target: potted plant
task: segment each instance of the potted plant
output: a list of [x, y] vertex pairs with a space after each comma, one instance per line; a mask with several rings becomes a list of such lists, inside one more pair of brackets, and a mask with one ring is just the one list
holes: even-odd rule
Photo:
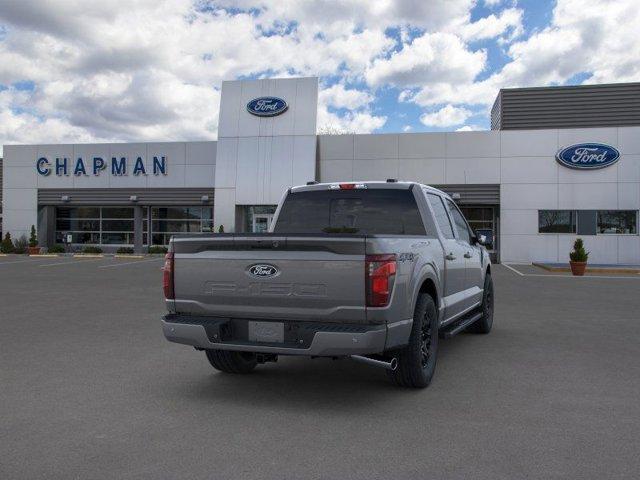
[[586, 269], [589, 252], [586, 252], [584, 246], [582, 238], [577, 238], [574, 243], [572, 252], [570, 252], [570, 265], [573, 276], [583, 276]]
[[29, 240], [28, 253], [30, 255], [36, 255], [40, 254], [40, 247], [38, 247], [38, 241], [35, 226], [33, 225], [32, 224], [31, 228]]

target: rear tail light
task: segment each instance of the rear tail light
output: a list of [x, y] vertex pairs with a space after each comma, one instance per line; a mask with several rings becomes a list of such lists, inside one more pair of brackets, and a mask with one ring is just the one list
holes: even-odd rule
[[174, 284], [174, 252], [168, 252], [165, 256], [165, 260], [163, 268], [163, 285], [164, 295], [166, 299], [171, 300], [175, 299]]
[[395, 279], [396, 269], [396, 254], [384, 254], [382, 255], [366, 255], [365, 262], [365, 271], [367, 294], [367, 307], [383, 307], [388, 305], [391, 295]]

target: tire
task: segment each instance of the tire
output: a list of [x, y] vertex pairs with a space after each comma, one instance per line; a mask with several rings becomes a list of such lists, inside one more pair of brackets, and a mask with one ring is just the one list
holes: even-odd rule
[[398, 353], [398, 370], [388, 372], [391, 379], [399, 386], [407, 388], [424, 388], [429, 385], [434, 375], [437, 357], [438, 343], [438, 316], [435, 302], [429, 294], [424, 293], [419, 295], [414, 314], [412, 330], [410, 335], [409, 344]]
[[246, 374], [251, 372], [256, 367], [257, 363], [256, 355], [253, 353], [210, 349], [205, 351], [209, 363], [216, 369], [222, 372], [236, 374]]
[[491, 330], [493, 322], [494, 308], [494, 292], [492, 279], [490, 274], [488, 272], [485, 276], [483, 298], [481, 308], [483, 315], [481, 318], [468, 327], [467, 331], [482, 334], [488, 334]]

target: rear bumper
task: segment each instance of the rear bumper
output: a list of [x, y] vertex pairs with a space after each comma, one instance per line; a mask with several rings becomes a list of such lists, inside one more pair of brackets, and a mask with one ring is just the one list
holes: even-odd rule
[[246, 331], [247, 320], [229, 319], [211, 317], [170, 314], [162, 318], [163, 333], [168, 341], [206, 349], [212, 349], [309, 356], [338, 356], [382, 353], [386, 349], [406, 344], [411, 330], [412, 320], [406, 320], [387, 325], [334, 324], [330, 323], [296, 322], [285, 322], [286, 335], [282, 343], [269, 343], [248, 341]]

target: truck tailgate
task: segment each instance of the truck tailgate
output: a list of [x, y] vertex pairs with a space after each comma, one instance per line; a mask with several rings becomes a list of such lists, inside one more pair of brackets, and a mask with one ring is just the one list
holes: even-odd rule
[[175, 266], [174, 274], [175, 290], [175, 308], [177, 312], [235, 318], [276, 319], [355, 323], [366, 322], [365, 301], [365, 236], [317, 236], [264, 234], [258, 235], [228, 234], [208, 237], [174, 238]]

